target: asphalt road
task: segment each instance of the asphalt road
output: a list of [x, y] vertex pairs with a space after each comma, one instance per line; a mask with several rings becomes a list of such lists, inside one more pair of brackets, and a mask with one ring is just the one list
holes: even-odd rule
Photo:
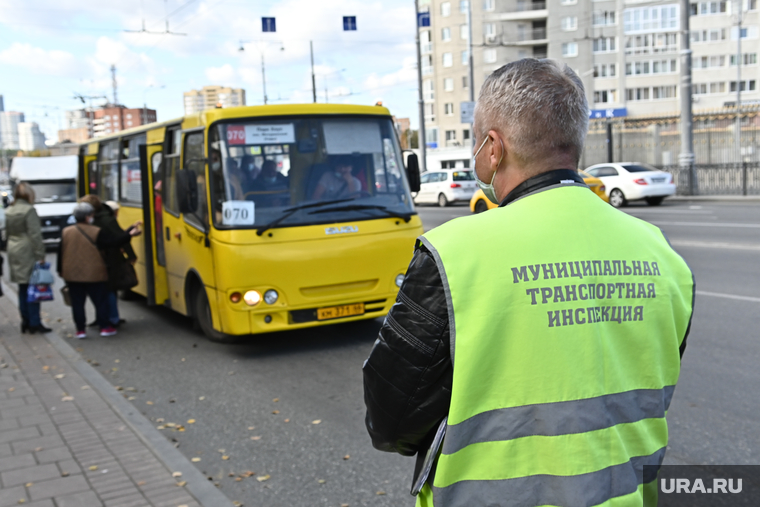
[[[115, 338], [100, 338], [93, 329], [88, 340], [74, 340], [69, 310], [58, 302], [43, 305], [48, 323], [68, 336], [71, 343], [159, 427], [188, 458], [202, 458], [196, 465], [232, 499], [249, 506], [366, 506], [414, 505], [409, 490], [414, 460], [374, 451], [364, 430], [361, 366], [369, 352], [380, 324], [379, 320], [253, 337], [247, 344], [221, 345], [210, 342], [193, 329], [189, 320], [163, 308], [148, 308], [141, 300], [120, 302], [122, 314], [128, 322]], [[760, 202], [693, 202], [672, 200], [659, 207], [631, 206], [624, 211], [660, 226], [692, 268], [697, 280], [697, 305], [678, 387], [669, 413], [671, 445], [665, 462], [696, 464], [760, 464], [760, 411], [756, 394], [760, 388], [758, 315], [760, 308]], [[470, 212], [465, 205], [446, 208], [422, 207], [418, 210], [427, 229]], [[183, 424], [184, 432], [169, 428], [166, 423]], [[248, 471], [256, 472], [252, 477], [230, 477]]]

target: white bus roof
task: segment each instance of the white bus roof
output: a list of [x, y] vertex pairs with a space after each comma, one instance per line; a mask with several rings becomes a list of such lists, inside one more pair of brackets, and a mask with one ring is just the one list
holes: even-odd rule
[[18, 181], [61, 180], [77, 179], [78, 169], [78, 156], [74, 155], [67, 156], [47, 157], [15, 157], [12, 161], [11, 167], [9, 175], [11, 180]]

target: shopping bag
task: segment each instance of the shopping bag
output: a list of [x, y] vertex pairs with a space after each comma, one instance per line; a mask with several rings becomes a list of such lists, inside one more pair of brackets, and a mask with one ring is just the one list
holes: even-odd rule
[[54, 282], [54, 278], [50, 270], [50, 263], [36, 263], [35, 265], [29, 281], [29, 285], [52, 285]]
[[64, 304], [67, 306], [71, 306], [71, 302], [70, 291], [68, 286], [63, 286], [60, 290]]
[[44, 301], [50, 301], [54, 299], [51, 285], [45, 284], [32, 285], [30, 284], [27, 291], [27, 303], [38, 303]]

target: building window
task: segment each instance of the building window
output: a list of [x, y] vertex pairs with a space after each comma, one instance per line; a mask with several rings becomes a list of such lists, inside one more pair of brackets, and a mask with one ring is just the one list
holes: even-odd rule
[[495, 9], [495, 0], [484, 0], [484, 10], [487, 11], [494, 11]]
[[675, 98], [677, 95], [677, 86], [673, 85], [674, 86], [661, 86], [653, 87], [652, 91], [652, 95], [653, 99], [664, 99]]
[[[756, 80], [742, 80], [740, 88], [741, 91], [756, 91]], [[737, 81], [730, 81], [730, 92], [737, 92]]]
[[446, 130], [445, 133], [445, 140], [447, 143], [451, 141], [455, 141], [456, 139], [456, 131], [454, 130]]
[[463, 139], [464, 141], [468, 141], [470, 138], [470, 130], [468, 129], [463, 129]]
[[561, 0], [561, 5], [573, 5], [577, 4], [577, 0]]
[[599, 103], [604, 104], [617, 102], [616, 90], [599, 90], [594, 92], [594, 103]]
[[466, 24], [462, 24], [461, 26], [460, 24], [460, 39], [465, 40], [469, 39], [468, 38], [468, 27]]
[[663, 53], [673, 53], [677, 51], [678, 47], [677, 34], [673, 33], [661, 34], [651, 34], [626, 37], [626, 54], [640, 54]]
[[561, 29], [564, 31], [573, 31], [577, 30], [578, 20], [576, 16], [569, 16], [567, 17], [563, 17], [561, 21]]
[[449, 27], [445, 27], [441, 29], [441, 40], [444, 42], [450, 41], [451, 37], [451, 31]]
[[467, 13], [469, 5], [469, 4], [468, 0], [460, 0], [459, 7], [460, 5], [460, 13]]
[[441, 15], [442, 17], [446, 17], [450, 16], [451, 10], [451, 6], [450, 2], [445, 2], [441, 4]]
[[725, 66], [725, 56], [719, 55], [710, 56], [693, 57], [693, 68], [698, 69], [719, 68]]
[[454, 82], [453, 78], [444, 78], [443, 84], [444, 86], [444, 91], [453, 91], [454, 89]]
[[611, 77], [616, 77], [616, 64], [612, 63], [613, 64], [596, 64], [594, 67], [594, 77], [600, 78]]
[[492, 23], [489, 23], [484, 25], [484, 31], [485, 37], [487, 42], [494, 42], [496, 39], [496, 25]]
[[490, 48], [491, 49], [486, 49], [483, 51], [483, 55], [484, 63], [493, 63], [497, 61], [497, 56], [496, 49]]
[[436, 117], [435, 116], [435, 110], [434, 108], [435, 104], [433, 103], [426, 103], [424, 104], [425, 116], [425, 121], [428, 122], [434, 122]]
[[690, 13], [692, 16], [701, 15], [711, 15], [725, 13], [727, 12], [727, 1], [705, 1], [707, 2], [690, 3]]
[[616, 37], [601, 37], [593, 39], [593, 53], [607, 53], [616, 52], [617, 48], [616, 41]]
[[714, 82], [712, 83], [702, 83], [694, 84], [692, 88], [692, 94], [697, 95], [714, 94], [725, 93], [725, 82]]
[[[745, 66], [749, 65], [753, 65], [757, 64], [757, 53], [743, 53], [742, 56], [742, 61], [741, 65]], [[731, 55], [730, 60], [730, 66], [736, 66], [736, 55]]]
[[710, 85], [710, 89], [711, 93], [725, 93], [725, 82], [719, 82], [717, 83], [711, 83]]
[[576, 57], [578, 54], [578, 44], [574, 42], [568, 43], [562, 43], [562, 57]]
[[726, 29], [712, 29], [710, 30], [699, 30], [691, 32], [691, 42], [695, 43], [706, 42], [714, 42], [722, 40], [726, 40]]
[[468, 87], [468, 76], [462, 76], [462, 87], [465, 89], [469, 88]]
[[445, 103], [444, 106], [444, 114], [448, 116], [450, 116], [454, 114], [454, 104], [452, 103]]
[[443, 67], [452, 67], [453, 63], [452, 53], [444, 53], [442, 56], [442, 63]]
[[649, 100], [650, 90], [647, 86], [642, 88], [632, 88], [626, 89], [626, 101], [638, 101]]
[[664, 6], [631, 8], [624, 10], [624, 33], [649, 32], [677, 30], [679, 25], [679, 4], [669, 4]]
[[438, 128], [437, 127], [427, 128], [425, 134], [426, 142], [428, 145], [435, 144], [437, 145], [438, 132]]
[[[741, 32], [741, 39], [758, 39], [758, 26], [751, 26], [749, 27], [742, 27]], [[737, 40], [737, 27], [733, 27], [731, 30], [731, 40]]]
[[468, 65], [469, 63], [469, 55], [468, 51], [462, 51], [461, 54], [461, 61], [463, 65]]
[[610, 26], [616, 24], [616, 11], [594, 11], [592, 19], [593, 19], [593, 26]]
[[428, 79], [423, 81], [423, 97], [425, 101], [433, 101], [435, 97], [434, 94], [434, 84], [432, 80]]

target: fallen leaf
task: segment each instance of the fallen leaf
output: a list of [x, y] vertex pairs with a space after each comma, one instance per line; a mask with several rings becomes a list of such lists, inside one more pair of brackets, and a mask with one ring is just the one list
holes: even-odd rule
[[290, 421], [289, 417], [288, 419], [285, 419], [284, 421], [285, 423], [289, 423]]
[[350, 459], [350, 454], [349, 456], [348, 454], [344, 456], [343, 459], [346, 460]]
[[274, 398], [272, 401], [276, 403], [279, 402], [279, 398]]
[[178, 426], [176, 431], [183, 432], [185, 431], [185, 427], [183, 426]]
[[182, 472], [176, 471], [172, 473], [172, 477], [177, 478], [182, 476]]
[[13, 392], [15, 391], [15, 387], [12, 387], [8, 389], [8, 392]]
[[200, 402], [201, 401], [205, 400], [205, 396], [200, 396], [202, 397], [199, 397]]
[[318, 419], [313, 421], [312, 420], [312, 424], [317, 425], [321, 423], [322, 421]]
[[168, 422], [164, 425], [170, 428], [175, 428], [177, 426], [176, 423]]
[[86, 385], [80, 387], [81, 390], [86, 390], [90, 389], [90, 386]]
[[201, 460], [201, 458], [199, 457], [194, 457], [190, 460], [193, 462], [200, 462]]
[[242, 478], [241, 477], [237, 477], [234, 479], [237, 483], [238, 482], [242, 481]]
[[235, 373], [235, 371], [230, 371], [229, 370], [228, 375], [234, 375]]
[[74, 397], [72, 396], [64, 396], [63, 398], [62, 396], [62, 401], [66, 402], [67, 401], [73, 401], [74, 399]]
[[248, 430], [254, 430], [255, 428], [254, 426], [250, 426], [249, 425]]
[[257, 477], [257, 481], [262, 482], [269, 480], [272, 477], [268, 474], [263, 476]]
[[129, 396], [127, 399], [130, 401], [132, 401], [136, 399], [137, 398], [133, 396]]
[[237, 501], [233, 501], [233, 505], [236, 507], [241, 507], [244, 505], [241, 502]]
[[133, 387], [127, 387], [126, 390], [130, 392], [137, 392], [137, 389]]
[[58, 374], [53, 377], [56, 379], [63, 379], [65, 376], [65, 374]]
[[63, 477], [68, 477], [69, 475], [69, 473], [67, 472], [62, 472], [61, 475]]
[[27, 483], [26, 482], [25, 487], [30, 487], [34, 484], [31, 482]]
[[272, 414], [279, 414], [279, 410], [274, 410], [273, 409]]
[[194, 419], [190, 419], [186, 422], [189, 424], [193, 424], [197, 421]]
[[43, 447], [38, 447], [34, 449], [35, 452], [39, 452], [43, 450]]
[[158, 430], [162, 430], [166, 428], [164, 425], [160, 425], [156, 427]]
[[23, 498], [22, 498], [18, 500], [19, 505], [20, 504], [23, 504], [27, 501]]
[[92, 465], [94, 466], [90, 466], [89, 469], [90, 471], [94, 471], [98, 469], [98, 466], [96, 465]]
[[[146, 481], [139, 481], [138, 483], [137, 481], [137, 486], [142, 486], [146, 484]], [[180, 507], [182, 506], [177, 506]]]
[[385, 495], [387, 494], [383, 491], [378, 491], [377, 490], [376, 495], [380, 496]]
[[114, 372], [118, 371], [118, 368], [117, 367], [113, 367], [111, 370]]
[[252, 476], [255, 475], [255, 472], [249, 470], [240, 474], [241, 477], [243, 477], [247, 478]]
[[116, 363], [120, 363], [120, 360], [119, 359], [115, 359], [114, 362]]
[[349, 504], [345, 503], [341, 504], [341, 507], [349, 507]]
[[252, 440], [257, 441], [261, 439], [261, 436], [253, 436], [249, 438]]
[[233, 477], [236, 475], [232, 472], [230, 472], [229, 474], [228, 472], [228, 477]]
[[323, 479], [319, 479], [317, 482], [320, 484], [324, 484], [326, 481]]
[[181, 361], [184, 362], [187, 360], [185, 358], [181, 358]]
[[152, 405], [155, 404], [151, 401], [146, 401], [146, 404], [148, 405]]
[[176, 483], [176, 485], [179, 487], [183, 487], [188, 483], [185, 481], [181, 481]]
[[224, 454], [221, 458], [221, 459], [227, 461], [225, 460], [229, 460], [229, 456], [225, 455]]

